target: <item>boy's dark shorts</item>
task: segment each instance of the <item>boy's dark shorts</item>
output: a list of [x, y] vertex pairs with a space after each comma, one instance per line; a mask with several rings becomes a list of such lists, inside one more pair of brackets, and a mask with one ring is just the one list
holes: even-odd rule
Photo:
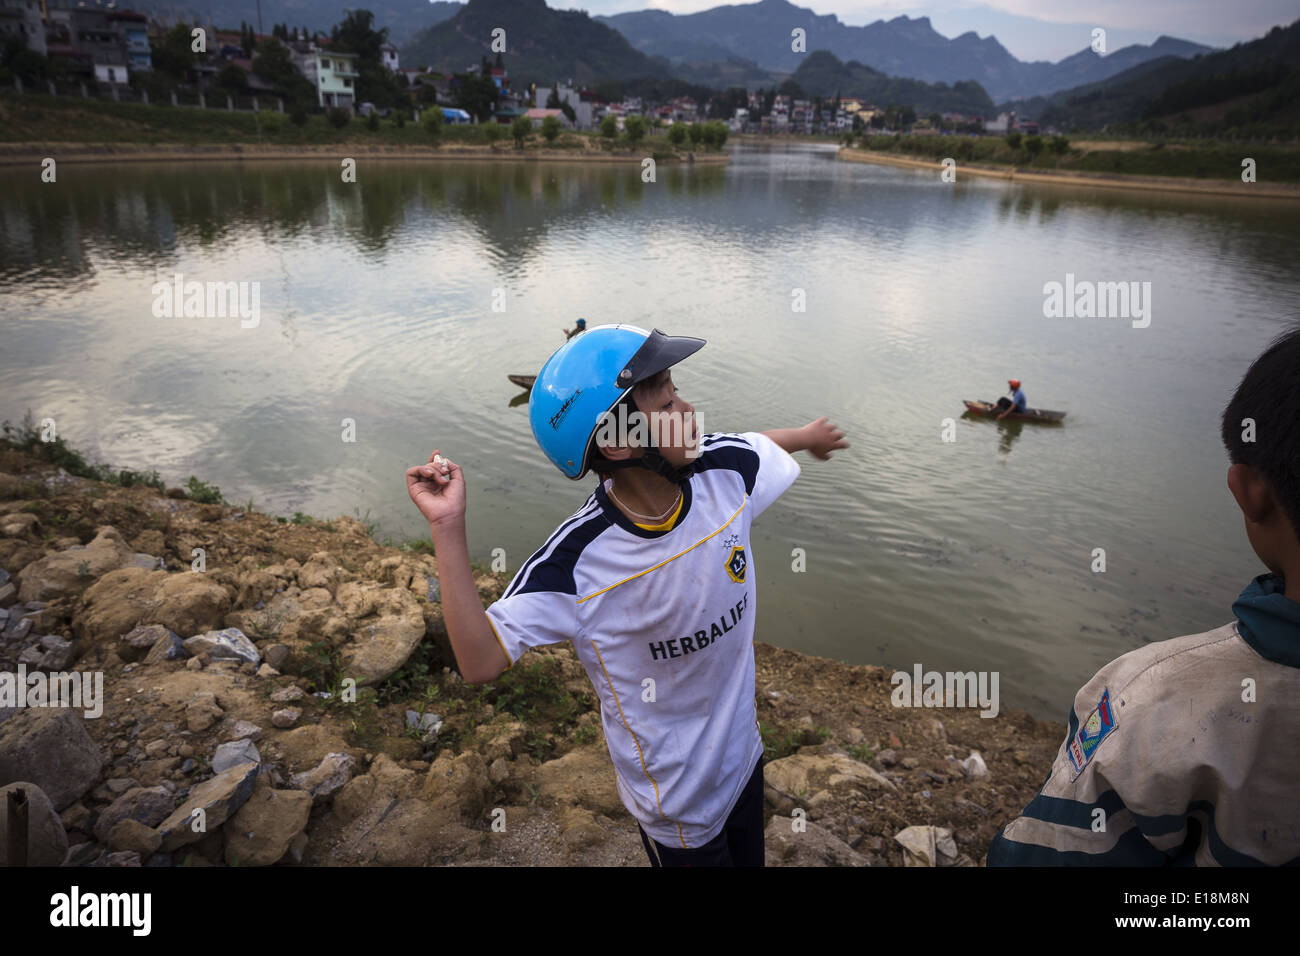
[[667, 847], [651, 839], [638, 824], [640, 833], [652, 866], [764, 866], [765, 849], [763, 823], [764, 786], [763, 781], [764, 757], [760, 754], [760, 759], [722, 829], [712, 840], [700, 847], [688, 849]]

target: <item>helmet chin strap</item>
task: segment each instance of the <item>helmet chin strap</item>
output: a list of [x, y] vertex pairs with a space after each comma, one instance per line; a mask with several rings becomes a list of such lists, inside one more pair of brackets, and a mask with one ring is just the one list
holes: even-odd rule
[[601, 466], [602, 470], [616, 470], [633, 467], [643, 467], [659, 475], [674, 485], [682, 485], [694, 474], [698, 458], [692, 458], [683, 466], [675, 466], [662, 455], [652, 439], [644, 455], [638, 458], [603, 462]]

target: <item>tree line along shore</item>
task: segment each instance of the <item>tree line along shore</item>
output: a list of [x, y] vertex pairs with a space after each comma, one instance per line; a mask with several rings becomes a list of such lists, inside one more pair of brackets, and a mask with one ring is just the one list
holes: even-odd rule
[[210, 156], [214, 149], [256, 156], [260, 151], [321, 151], [342, 146], [367, 147], [375, 153], [389, 152], [416, 155], [456, 154], [500, 159], [558, 157], [639, 161], [648, 154], [658, 161], [726, 162], [730, 158], [723, 148], [729, 132], [721, 121], [657, 128], [638, 117], [630, 117], [622, 130], [612, 121], [593, 131], [563, 130], [552, 116], [536, 130], [526, 118], [509, 125], [492, 123], [454, 124], [444, 122], [438, 109], [427, 111], [418, 125], [398, 112], [389, 118], [351, 116], [342, 110], [292, 117], [272, 109], [259, 113], [97, 101], [47, 95], [0, 93], [0, 156], [28, 158], [49, 144], [57, 144], [64, 154], [84, 158], [156, 150], [175, 157], [191, 149], [196, 157]]
[[1094, 184], [1121, 183], [1126, 179], [1142, 184], [1202, 182], [1234, 187], [1231, 192], [1244, 196], [1256, 193], [1300, 198], [1300, 146], [1277, 143], [1240, 143], [1210, 140], [1181, 140], [1023, 135], [1013, 132], [1005, 136], [974, 136], [887, 134], [846, 137], [842, 140], [841, 158], [909, 165], [891, 160], [911, 160], [930, 168], [940, 168], [947, 160], [959, 170], [1045, 180], [1051, 177]]

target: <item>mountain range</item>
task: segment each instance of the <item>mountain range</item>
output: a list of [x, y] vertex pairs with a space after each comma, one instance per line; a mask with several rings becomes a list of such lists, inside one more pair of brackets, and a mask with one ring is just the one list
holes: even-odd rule
[[654, 9], [592, 18], [617, 30], [641, 53], [665, 58], [674, 68], [743, 57], [765, 71], [790, 73], [797, 69], [804, 54], [791, 51], [791, 29], [805, 28], [807, 52], [825, 49], [844, 61], [855, 60], [887, 75], [933, 82], [977, 81], [998, 101], [1047, 94], [1103, 79], [1160, 56], [1192, 57], [1213, 48], [1164, 36], [1149, 45], [1134, 44], [1102, 56], [1087, 48], [1056, 63], [1019, 61], [992, 36], [981, 38], [972, 31], [950, 39], [934, 31], [929, 18], [900, 16], [856, 27], [844, 24], [833, 14], [822, 15], [784, 0], [759, 0], [753, 3], [717, 7], [681, 16]]
[[1286, 27], [1277, 26], [1263, 37], [1190, 60], [1170, 56], [1143, 63], [1106, 79], [1017, 104], [1023, 114], [1062, 128], [1098, 128], [1107, 124], [1183, 116], [1204, 121], [1217, 121], [1230, 110], [1236, 110], [1242, 126], [1251, 125], [1283, 138], [1292, 138], [1300, 128], [1300, 19]]
[[[577, 24], [586, 13], [541, 7], [527, 0], [493, 3], [492, 10], [520, 28], [507, 34], [540, 70], [558, 69], [575, 82], [606, 64], [615, 68], [612, 78], [627, 79], [635, 69], [715, 88], [771, 86], [798, 69], [803, 55], [790, 51], [790, 30], [797, 26], [807, 30], [807, 53], [828, 50], [844, 63], [855, 61], [888, 76], [938, 83], [976, 80], [995, 101], [1037, 97], [1105, 80], [1132, 67], [1166, 56], [1189, 58], [1212, 50], [1208, 47], [1164, 35], [1149, 45], [1133, 44], [1103, 56], [1087, 48], [1058, 62], [1018, 60], [992, 36], [981, 38], [971, 31], [949, 39], [934, 30], [928, 17], [901, 17], [850, 27], [833, 14], [823, 15], [785, 0], [770, 0], [722, 6], [683, 16], [650, 9], [588, 19], [615, 31], [619, 40]], [[346, 9], [369, 8], [402, 52], [403, 64], [459, 70], [479, 59], [478, 34], [468, 31], [483, 19], [474, 14], [454, 30], [466, 42], [458, 43], [437, 29], [478, 3], [418, 0], [261, 0], [263, 31], [276, 22], [325, 30], [343, 19]], [[135, 9], [206, 22], [211, 10], [218, 26], [234, 28], [242, 21], [258, 23], [258, 0], [224, 0], [216, 10], [196, 0], [152, 0], [132, 0]], [[601, 48], [577, 49], [572, 31]], [[539, 33], [558, 45], [548, 53], [542, 50]], [[554, 23], [567, 24], [557, 34], [550, 31]]]

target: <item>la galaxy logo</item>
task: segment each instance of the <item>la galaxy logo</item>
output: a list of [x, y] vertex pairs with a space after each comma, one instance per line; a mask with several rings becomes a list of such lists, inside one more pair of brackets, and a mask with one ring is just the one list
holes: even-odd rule
[[747, 566], [747, 556], [738, 536], [733, 534], [722, 543], [728, 554], [725, 566], [730, 577], [735, 583], [744, 583]]
[[1097, 707], [1083, 723], [1072, 737], [1067, 748], [1067, 754], [1073, 770], [1072, 778], [1077, 778], [1094, 754], [1099, 744], [1115, 728], [1115, 722], [1109, 699], [1109, 690], [1105, 689]]

